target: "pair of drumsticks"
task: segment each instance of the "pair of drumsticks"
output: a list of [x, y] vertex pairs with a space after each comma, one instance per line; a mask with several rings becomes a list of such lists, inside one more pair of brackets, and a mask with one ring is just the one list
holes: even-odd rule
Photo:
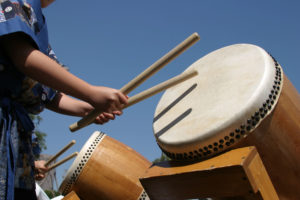
[[[159, 70], [183, 52], [190, 47], [200, 39], [199, 35], [196, 33], [195, 32], [178, 45], [162, 57], [140, 74], [137, 76], [127, 84], [119, 90], [126, 95], [128, 94], [151, 76], [155, 74]], [[128, 102], [123, 109], [124, 109], [143, 100], [152, 96], [158, 93], [182, 82], [197, 75], [198, 74], [196, 70], [190, 70], [172, 78], [151, 88], [140, 93], [134, 96], [129, 98]], [[99, 114], [104, 112], [95, 108], [94, 110], [77, 122], [69, 126], [69, 129], [73, 132], [78, 130], [92, 123]], [[74, 139], [71, 143], [66, 146], [48, 161], [45, 166], [47, 166], [75, 143]], [[74, 157], [79, 153], [76, 152], [62, 160], [49, 167], [49, 170], [54, 168], [60, 165]]]
[[48, 167], [48, 171], [49, 171], [66, 162], [74, 157], [78, 155], [78, 152], [75, 152], [68, 156], [58, 162], [57, 162], [50, 166], [48, 166], [62, 154], [66, 151], [77, 142], [74, 140], [71, 141], [71, 142], [64, 147], [56, 154], [49, 159], [45, 164], [46, 167]]
[[[200, 39], [199, 35], [196, 33], [194, 33], [166, 54], [157, 61], [136, 77], [127, 84], [119, 90], [126, 95], [134, 89], [141, 84], [147, 79], [154, 74], [164, 66], [168, 64], [172, 60]], [[191, 70], [168, 80], [151, 88], [140, 93], [128, 99], [128, 103], [122, 108], [124, 109], [130, 106], [143, 100], [171, 87], [184, 81], [198, 74], [196, 70]], [[69, 129], [73, 132], [78, 130], [92, 123], [99, 114], [103, 112], [102, 110], [94, 109], [94, 110], [77, 122], [69, 126]]]

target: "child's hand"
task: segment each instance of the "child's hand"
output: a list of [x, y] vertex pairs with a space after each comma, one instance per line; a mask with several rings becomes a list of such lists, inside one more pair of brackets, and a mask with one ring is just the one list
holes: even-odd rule
[[113, 113], [109, 113], [105, 112], [101, 113], [94, 121], [94, 123], [99, 124], [103, 124], [109, 121], [109, 120], [113, 120], [115, 119], [115, 115], [121, 116], [120, 115], [122, 114], [122, 111], [114, 111]]
[[116, 89], [106, 87], [98, 86], [93, 86], [92, 91], [93, 91], [91, 95], [90, 96], [90, 102], [89, 102], [94, 108], [99, 110], [103, 112], [100, 116], [99, 114], [98, 120], [105, 122], [105, 120], [110, 119], [114, 119], [116, 114], [117, 115], [121, 115], [122, 113], [122, 109], [127, 102], [128, 97], [125, 95], [120, 91]]
[[45, 166], [46, 161], [42, 160], [38, 160], [40, 161], [35, 161], [35, 179], [38, 180], [38, 181], [43, 179], [44, 177], [45, 179], [45, 175], [48, 171], [48, 167]]

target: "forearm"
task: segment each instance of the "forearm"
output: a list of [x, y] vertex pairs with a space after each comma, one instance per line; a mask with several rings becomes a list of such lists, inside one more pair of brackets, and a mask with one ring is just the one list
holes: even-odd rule
[[[78, 100], [61, 93], [59, 93], [51, 102], [46, 105], [47, 108], [58, 113], [69, 115], [82, 117], [86, 115], [94, 109], [91, 105], [83, 101]], [[115, 118], [115, 116], [108, 113], [101, 113], [94, 121], [94, 123], [99, 124], [103, 124]], [[120, 111], [119, 113], [115, 113], [116, 115], [120, 115], [121, 113]]]
[[[70, 95], [88, 102], [90, 102], [91, 90], [91, 85], [75, 76], [63, 68], [56, 62], [32, 46], [25, 40], [17, 36], [12, 36], [14, 37], [4, 41], [5, 45], [5, 49], [8, 55], [11, 59], [16, 67], [25, 74], [35, 80], [52, 88]], [[15, 50], [18, 49], [18, 51]]]
[[24, 65], [18, 65], [20, 70], [27, 75], [41, 83], [46, 85], [52, 88], [70, 95], [88, 102], [90, 101], [89, 96], [90, 86], [89, 84], [70, 73], [53, 60], [39, 51], [37, 50], [32, 50], [28, 56]]
[[83, 117], [84, 116], [88, 113], [93, 110], [93, 107], [89, 104], [83, 101], [82, 101], [75, 99], [72, 98], [62, 93], [58, 93], [54, 99], [46, 105], [47, 109], [49, 109], [55, 112], [68, 115], [75, 116]]

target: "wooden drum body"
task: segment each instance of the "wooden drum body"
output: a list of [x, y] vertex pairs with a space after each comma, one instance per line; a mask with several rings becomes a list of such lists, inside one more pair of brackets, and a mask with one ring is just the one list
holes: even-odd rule
[[278, 192], [280, 199], [292, 200], [300, 199], [300, 123], [300, 95], [285, 75], [284, 80], [283, 88], [276, 106], [271, 114], [265, 118], [259, 126], [243, 140], [238, 143], [235, 147], [239, 147], [255, 145], [259, 153], [268, 172], [276, 190]]
[[158, 145], [170, 158], [178, 160], [199, 160], [208, 158], [233, 148], [248, 146], [256, 146], [280, 199], [300, 199], [300, 95], [284, 74], [282, 69], [276, 60], [260, 47], [248, 44], [236, 44], [216, 50], [193, 63], [187, 70], [195, 69], [199, 72], [197, 76], [186, 81], [165, 91], [157, 106], [153, 123], [153, 129]]
[[148, 199], [148, 197], [139, 181], [140, 176], [147, 170], [151, 163], [131, 148], [101, 132], [96, 131], [91, 136], [79, 153], [79, 154], [68, 171], [66, 176], [58, 190], [64, 195], [65, 195], [74, 190], [79, 197], [84, 200], [99, 200], [103, 199], [108, 200], [122, 199], [127, 200]]

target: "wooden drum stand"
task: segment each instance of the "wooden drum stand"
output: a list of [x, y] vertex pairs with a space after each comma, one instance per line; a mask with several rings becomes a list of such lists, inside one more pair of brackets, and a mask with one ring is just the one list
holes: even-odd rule
[[183, 164], [182, 161], [169, 161], [156, 164], [150, 167], [140, 181], [151, 200], [177, 200], [199, 198], [228, 199], [254, 199], [275, 200], [279, 199], [265, 168], [255, 147], [245, 147], [237, 149], [228, 152], [204, 161], [195, 163]]

